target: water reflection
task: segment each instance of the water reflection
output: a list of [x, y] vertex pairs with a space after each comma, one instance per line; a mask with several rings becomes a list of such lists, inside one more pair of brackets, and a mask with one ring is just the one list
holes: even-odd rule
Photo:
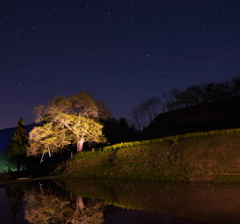
[[104, 201], [116, 206], [129, 209], [153, 211], [163, 214], [179, 217], [197, 222], [218, 223], [223, 222], [230, 223], [240, 223], [240, 184], [203, 184], [193, 183], [189, 184], [183, 183], [169, 183], [142, 181], [119, 181], [99, 180], [92, 184], [87, 180], [81, 180], [76, 182], [72, 180], [66, 180], [65, 183], [69, 190], [74, 191], [78, 194], [85, 196], [90, 195], [104, 199]]
[[92, 200], [94, 199], [88, 199], [83, 202], [83, 198], [80, 196], [75, 196], [64, 191], [53, 191], [53, 189], [48, 187], [44, 187], [44, 185], [40, 184], [40, 191], [35, 188], [28, 190], [25, 195], [26, 206], [25, 207], [25, 219], [30, 223], [97, 223], [103, 223], [103, 213], [102, 215], [104, 205], [102, 201]]
[[[51, 181], [29, 182], [22, 182], [5, 185], [4, 188], [0, 188], [0, 206], [1, 210], [5, 209], [6, 213], [1, 213], [1, 223], [97, 223], [157, 223], [240, 223], [240, 184], [197, 184], [175, 183], [165, 183], [154, 181], [109, 180], [103, 179], [94, 180], [84, 179], [55, 179]], [[11, 211], [11, 222], [9, 222], [9, 215]]]

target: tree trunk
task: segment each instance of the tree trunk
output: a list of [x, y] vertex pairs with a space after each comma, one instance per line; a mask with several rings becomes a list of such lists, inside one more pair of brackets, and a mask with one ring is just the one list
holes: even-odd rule
[[83, 198], [79, 196], [77, 196], [76, 203], [78, 210], [79, 208], [80, 213], [82, 213], [85, 206], [83, 202]]
[[45, 153], [43, 153], [40, 161], [40, 165], [44, 160], [43, 159]]
[[21, 159], [17, 158], [17, 170], [19, 173], [20, 169], [20, 160]]
[[49, 157], [51, 158], [51, 153], [49, 147], [48, 148]]
[[83, 148], [84, 138], [82, 137], [78, 140], [77, 145], [77, 152], [79, 152], [83, 150]]

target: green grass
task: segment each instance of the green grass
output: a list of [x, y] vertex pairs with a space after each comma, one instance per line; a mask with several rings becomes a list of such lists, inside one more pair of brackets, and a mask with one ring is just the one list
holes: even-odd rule
[[181, 140], [184, 139], [196, 138], [203, 137], [216, 136], [236, 134], [240, 134], [240, 128], [236, 129], [215, 130], [207, 132], [199, 132], [191, 133], [180, 135], [171, 136], [162, 138], [155, 139], [142, 141], [128, 142], [117, 144], [111, 146], [107, 146], [103, 148], [103, 151], [110, 151], [117, 150], [123, 148], [133, 147], [146, 145], [150, 145], [154, 143], [167, 142], [176, 143]]
[[[106, 147], [102, 151], [92, 152], [83, 152], [79, 153], [70, 161], [69, 165], [64, 174], [68, 176], [89, 177], [131, 178], [140, 179], [175, 180], [208, 180], [216, 181], [234, 179], [234, 182], [238, 180], [237, 174], [240, 174], [240, 129], [232, 129], [217, 131], [192, 133], [183, 135], [173, 136], [145, 141], [124, 143]], [[222, 178], [226, 176], [229, 178]]]

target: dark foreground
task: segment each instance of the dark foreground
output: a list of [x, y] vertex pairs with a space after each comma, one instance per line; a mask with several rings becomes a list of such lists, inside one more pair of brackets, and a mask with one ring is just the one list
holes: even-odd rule
[[109, 223], [134, 223], [138, 224], [155, 223], [240, 223], [240, 184], [232, 183], [189, 183], [127, 180], [99, 179], [54, 179], [52, 180], [24, 181], [0, 185], [0, 199], [1, 197], [0, 209], [1, 223]]

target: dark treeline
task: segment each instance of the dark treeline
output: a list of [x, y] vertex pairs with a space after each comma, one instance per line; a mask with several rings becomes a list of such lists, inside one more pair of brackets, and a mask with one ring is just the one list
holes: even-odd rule
[[161, 104], [161, 102], [159, 98], [157, 97], [151, 97], [153, 98], [149, 98], [132, 109], [131, 114], [132, 117], [136, 127], [139, 130], [143, 129], [149, 125], [149, 123], [151, 123], [159, 113], [159, 107]]
[[108, 140], [108, 144], [114, 144], [124, 142], [134, 141], [138, 140], [138, 133], [140, 133], [136, 130], [134, 125], [130, 125], [129, 122], [127, 122], [126, 118], [122, 117], [123, 118], [119, 118], [118, 120], [114, 118], [110, 118], [106, 121], [104, 122], [103, 133], [106, 137]]
[[158, 111], [164, 112], [168, 112], [194, 106], [223, 100], [238, 96], [240, 96], [240, 77], [235, 77], [230, 80], [227, 80], [223, 82], [217, 83], [212, 82], [210, 83], [198, 85], [192, 85], [188, 87], [184, 90], [180, 90], [174, 87], [168, 94], [164, 92], [160, 98], [156, 97], [149, 98], [132, 109], [131, 114], [135, 124], [139, 131], [148, 126], [158, 115]]

